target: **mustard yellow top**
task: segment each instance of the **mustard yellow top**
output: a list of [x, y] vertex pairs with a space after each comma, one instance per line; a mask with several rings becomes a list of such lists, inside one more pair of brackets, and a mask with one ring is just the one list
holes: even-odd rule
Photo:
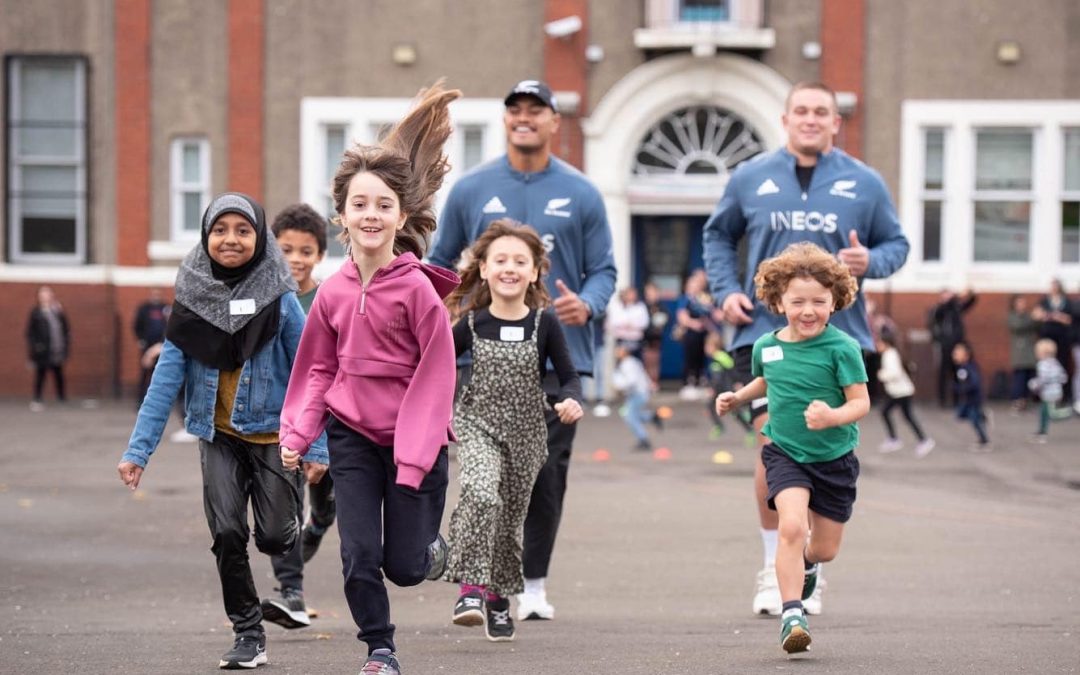
[[219, 379], [215, 404], [214, 423], [215, 430], [251, 443], [262, 444], [276, 444], [280, 441], [278, 431], [249, 434], [241, 434], [232, 428], [230, 420], [239, 384], [240, 377], [242, 370], [242, 366], [234, 371], [219, 371]]

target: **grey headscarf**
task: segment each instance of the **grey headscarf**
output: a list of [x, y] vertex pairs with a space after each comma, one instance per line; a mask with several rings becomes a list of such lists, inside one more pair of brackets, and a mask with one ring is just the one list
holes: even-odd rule
[[[284, 293], [297, 290], [297, 286], [266, 222], [263, 208], [250, 197], [239, 193], [225, 193], [216, 197], [207, 208], [202, 220], [202, 241], [184, 259], [177, 275], [174, 306], [165, 335], [187, 354], [209, 366], [224, 370], [236, 370], [277, 333], [280, 317], [280, 298]], [[210, 228], [224, 213], [236, 213], [251, 221], [258, 239], [252, 260], [236, 268], [223, 267], [211, 259], [207, 242]], [[246, 301], [249, 306], [241, 313], [234, 313], [232, 301]]]

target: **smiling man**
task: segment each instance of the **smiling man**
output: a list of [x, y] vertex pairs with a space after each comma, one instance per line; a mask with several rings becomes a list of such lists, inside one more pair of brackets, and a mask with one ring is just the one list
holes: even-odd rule
[[[857, 278], [886, 278], [903, 266], [909, 249], [886, 186], [876, 171], [833, 146], [841, 124], [835, 93], [823, 83], [796, 83], [788, 95], [782, 120], [787, 137], [786, 146], [744, 162], [732, 174], [724, 194], [704, 228], [704, 256], [712, 294], [723, 309], [726, 321], [737, 327], [730, 349], [735, 359], [734, 380], [744, 384], [751, 381], [751, 350], [755, 339], [784, 325], [784, 318], [770, 312], [761, 302], [755, 300], [753, 278], [759, 264], [797, 241], [809, 241], [836, 255]], [[778, 515], [766, 505], [765, 471], [759, 456], [755, 471], [755, 486], [764, 552], [764, 564], [758, 575], [752, 608], [754, 613], [780, 614], [781, 603], [774, 565], [777, 542]], [[830, 323], [857, 340], [866, 353], [875, 350], [861, 290], [852, 306], [831, 316]], [[759, 433], [769, 418], [766, 398], [751, 402], [751, 417]], [[805, 605], [809, 614], [821, 613], [821, 583]], [[738, 246], [745, 236], [747, 257], [744, 278], [739, 278]], [[766, 440], [758, 433], [759, 449]]]
[[[538, 80], [523, 80], [514, 86], [504, 100], [507, 153], [472, 170], [454, 185], [445, 204], [429, 259], [434, 265], [453, 267], [463, 251], [495, 220], [509, 218], [532, 226], [540, 234], [552, 266], [546, 280], [577, 371], [585, 377], [593, 373], [593, 329], [590, 319], [604, 311], [614, 290], [616, 274], [610, 230], [603, 201], [596, 187], [574, 167], [551, 155], [552, 142], [561, 121], [556, 101], [548, 85]], [[547, 410], [548, 458], [536, 481], [525, 524], [523, 560], [526, 590], [518, 599], [518, 619], [553, 619], [554, 607], [547, 602], [544, 584], [560, 520], [575, 426], [563, 424], [552, 410]], [[559, 389], [558, 380], [549, 369], [543, 386], [552, 404]]]

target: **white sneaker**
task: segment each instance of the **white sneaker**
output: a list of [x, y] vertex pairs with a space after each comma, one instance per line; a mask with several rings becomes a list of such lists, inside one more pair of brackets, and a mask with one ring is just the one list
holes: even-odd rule
[[171, 434], [169, 438], [170, 441], [176, 443], [193, 443], [198, 441], [198, 437], [189, 433], [185, 428], [181, 428]]
[[899, 439], [886, 439], [879, 447], [879, 451], [882, 453], [891, 453], [902, 449], [903, 445]]
[[804, 610], [806, 614], [816, 616], [822, 614], [822, 596], [826, 583], [823, 577], [823, 565], [819, 565], [818, 572], [818, 577], [815, 589], [809, 599], [803, 601]]
[[519, 621], [532, 620], [550, 620], [554, 618], [555, 609], [546, 599], [546, 591], [540, 591], [533, 593], [524, 593], [516, 595], [517, 603], [517, 617]]
[[915, 446], [915, 453], [916, 457], [921, 458], [925, 457], [933, 450], [936, 445], [936, 443], [933, 438], [926, 438]]
[[593, 415], [599, 418], [603, 418], [607, 417], [611, 415], [611, 407], [604, 403], [598, 403], [593, 409]]
[[45, 410], [45, 407], [43, 403], [39, 401], [31, 401], [29, 405], [30, 411], [35, 412], [41, 412]]
[[679, 399], [683, 401], [697, 401], [699, 394], [698, 390], [696, 387], [689, 385], [684, 385], [679, 392]]
[[770, 566], [762, 569], [757, 573], [755, 593], [753, 604], [753, 614], [780, 615], [782, 608], [782, 602], [776, 574], [775, 568]]

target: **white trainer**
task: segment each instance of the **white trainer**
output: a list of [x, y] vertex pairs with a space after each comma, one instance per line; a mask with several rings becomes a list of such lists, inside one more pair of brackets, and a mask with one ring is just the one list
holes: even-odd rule
[[757, 573], [755, 593], [753, 604], [753, 610], [754, 614], [780, 615], [782, 607], [782, 602], [776, 574], [775, 568], [770, 566], [762, 569]]
[[935, 439], [927, 437], [916, 445], [915, 452], [916, 457], [921, 458], [925, 457], [933, 450], [936, 445]]
[[542, 590], [537, 592], [526, 592], [517, 595], [517, 617], [519, 621], [534, 620], [550, 620], [554, 618], [555, 609], [546, 599], [546, 592]]
[[823, 576], [823, 571], [824, 565], [819, 565], [817, 583], [811, 597], [803, 602], [804, 611], [809, 615], [816, 616], [822, 614], [822, 598], [826, 583]]
[[886, 439], [879, 447], [879, 451], [882, 453], [890, 453], [898, 451], [903, 448], [903, 443], [898, 439]]

